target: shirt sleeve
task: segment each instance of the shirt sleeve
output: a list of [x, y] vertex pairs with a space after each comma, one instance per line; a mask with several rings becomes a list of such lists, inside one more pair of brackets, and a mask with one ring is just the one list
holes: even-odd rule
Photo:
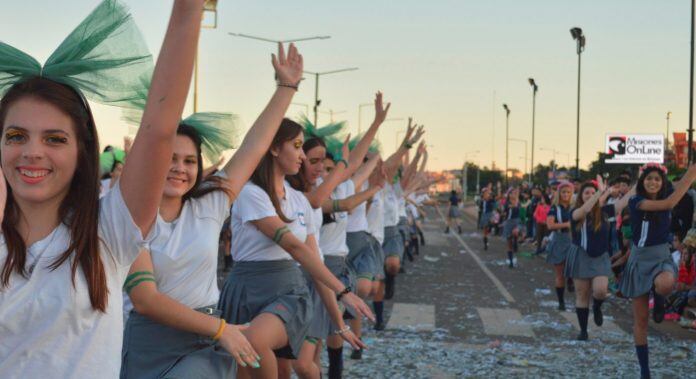
[[105, 196], [100, 199], [99, 220], [99, 235], [105, 248], [118, 264], [124, 266], [130, 266], [142, 250], [148, 248], [148, 245], [156, 233], [156, 223], [154, 223], [147, 238], [144, 238], [140, 229], [133, 220], [130, 212], [123, 198], [119, 185], [115, 185]]
[[238, 213], [242, 223], [258, 220], [269, 217], [277, 216], [276, 210], [271, 201], [270, 197], [264, 190], [257, 186], [252, 184], [246, 184], [234, 204], [235, 210]]
[[229, 197], [224, 190], [215, 190], [197, 199], [193, 199], [188, 201], [194, 201], [195, 213], [197, 217], [214, 217], [221, 225], [229, 215], [230, 211], [230, 204]]
[[631, 214], [638, 213], [636, 212], [641, 212], [639, 208], [638, 209], [640, 202], [644, 200], [644, 197], [639, 195], [634, 195], [629, 199], [628, 206], [630, 210]]

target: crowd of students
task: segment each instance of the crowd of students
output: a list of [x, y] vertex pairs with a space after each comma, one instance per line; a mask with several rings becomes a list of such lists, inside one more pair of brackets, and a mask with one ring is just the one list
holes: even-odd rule
[[[277, 88], [241, 143], [236, 145], [236, 118], [230, 113], [199, 113], [181, 120], [193, 70], [204, 0], [175, 0], [163, 46], [155, 66], [127, 9], [116, 0], [104, 0], [66, 39], [44, 65], [12, 46], [0, 43], [0, 126], [2, 130], [0, 186], [0, 217], [3, 223], [0, 259], [0, 377], [143, 378], [290, 377], [293, 370], [301, 378], [320, 378], [321, 343], [327, 343], [330, 378], [341, 378], [344, 341], [353, 346], [352, 359], [360, 359], [365, 345], [361, 339], [364, 318], [371, 320], [376, 330], [384, 330], [384, 300], [394, 297], [396, 275], [403, 271], [404, 253], [411, 261], [418, 248], [419, 202], [430, 183], [424, 174], [427, 158], [423, 127], [410, 122], [403, 142], [393, 154], [383, 157], [372, 143], [390, 108], [379, 91], [375, 97], [375, 119], [366, 133], [354, 139], [284, 118], [303, 77], [303, 58], [294, 45], [283, 46], [271, 57]], [[138, 134], [121, 149], [109, 146], [100, 153], [97, 131], [88, 100], [123, 108], [124, 119], [139, 122]], [[217, 283], [219, 246], [230, 250], [224, 261], [229, 272], [220, 290]], [[234, 155], [222, 166], [221, 152], [236, 147]]]
[[558, 181], [544, 187], [512, 187], [503, 193], [500, 185], [490, 185], [481, 192], [479, 204], [479, 226], [483, 231], [483, 246], [487, 249], [490, 235], [501, 233], [507, 244], [507, 256], [510, 269], [516, 267], [514, 258], [520, 242], [534, 246], [536, 255], [545, 254], [547, 262], [553, 266], [554, 276], [553, 284], [558, 300], [558, 310], [566, 311], [565, 291], [575, 292], [575, 309], [580, 330], [577, 340], [588, 340], [587, 326], [591, 308], [594, 324], [603, 325], [603, 303], [611, 293], [632, 301], [634, 321], [633, 335], [642, 378], [650, 377], [647, 339], [649, 311], [651, 306], [653, 322], [660, 323], [667, 317], [675, 320], [687, 315], [682, 322], [683, 327], [696, 327], [692, 307], [696, 306], [696, 268], [693, 256], [696, 246], [695, 209], [696, 191], [690, 188], [696, 177], [696, 165], [691, 167], [681, 176], [669, 181], [666, 167], [659, 164], [646, 164], [640, 168], [638, 177], [634, 179], [628, 171], [608, 181], [600, 176], [590, 181]]

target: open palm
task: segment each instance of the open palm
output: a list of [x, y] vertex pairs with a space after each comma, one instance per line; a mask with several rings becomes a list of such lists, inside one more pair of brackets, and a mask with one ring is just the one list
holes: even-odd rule
[[272, 54], [272, 62], [278, 82], [283, 84], [298, 85], [302, 78], [303, 68], [303, 59], [302, 55], [298, 53], [297, 49], [293, 43], [289, 44], [287, 56], [282, 43], [278, 43], [278, 55]]

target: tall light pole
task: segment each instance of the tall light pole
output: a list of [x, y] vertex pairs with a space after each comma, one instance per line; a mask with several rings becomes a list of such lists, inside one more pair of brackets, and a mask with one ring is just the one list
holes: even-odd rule
[[530, 176], [527, 170], [527, 163], [528, 153], [527, 155], [528, 147], [528, 141], [523, 139], [511, 138], [510, 137], [510, 141], [519, 142], [524, 143], [524, 168], [525, 166], [524, 173], [529, 176], [531, 183], [531, 174]]
[[315, 100], [313, 109], [314, 111], [314, 125], [317, 125], [318, 112], [318, 108], [321, 102], [319, 99], [319, 80], [320, 76], [325, 75], [334, 74], [343, 72], [359, 70], [357, 67], [350, 67], [352, 68], [347, 68], [335, 70], [320, 72], [303, 71], [308, 74], [315, 75]]
[[507, 104], [503, 103], [503, 107], [506, 113], [506, 126], [505, 157], [505, 174], [504, 181], [507, 188], [508, 185], [508, 174], [509, 166], [508, 168], [509, 160], [509, 116], [511, 111], [510, 110]]
[[666, 140], [665, 147], [665, 152], [667, 152], [669, 145], [669, 133], [670, 135], [669, 127], [670, 121], [672, 114], [671, 110], [670, 112], [669, 110], [666, 115], [666, 135], [665, 142]]
[[696, 0], [692, 0], [691, 15], [691, 26], [690, 55], [690, 82], [689, 105], [689, 118], [688, 141], [688, 161], [689, 165], [693, 163], [693, 151], [692, 147], [693, 141], [693, 109], [694, 77], [694, 31]]
[[369, 106], [373, 106], [373, 103], [360, 103], [358, 109], [359, 107], [358, 116], [358, 135], [360, 134], [362, 130], [361, 126], [362, 116], [361, 117], [362, 112], [362, 108], [365, 107]]
[[581, 53], [585, 50], [586, 39], [581, 28], [577, 27], [573, 27], [570, 31], [572, 37], [576, 42], [577, 46], [578, 64], [578, 74], [577, 97], [577, 115], [576, 138], [576, 160], [575, 177], [579, 179], [580, 174], [579, 167], [579, 148], [580, 126], [580, 99], [581, 67]]
[[553, 162], [552, 171], [555, 172], [556, 164], [557, 166], [556, 158], [556, 154], [558, 151], [554, 149], [541, 147], [539, 150], [542, 151], [547, 151], [552, 152], [553, 156], [552, 160]]
[[[212, 24], [201, 24], [202, 29], [217, 29], [217, 0], [206, 0], [204, 3], [204, 7], [203, 16], [205, 17], [206, 14], [211, 14], [214, 16]], [[194, 58], [194, 74], [193, 97], [193, 108], [195, 114], [198, 110], [198, 92], [199, 70], [198, 68], [199, 52], [197, 48], [196, 54]]]
[[[533, 182], [534, 164], [534, 159], [535, 137], [535, 107], [536, 95], [538, 90], [538, 86], [533, 78], [528, 79], [530, 85], [532, 86], [533, 92], [533, 96], [532, 123], [532, 127], [531, 150], [531, 168], [529, 176], [530, 182]], [[526, 159], [525, 162], [526, 165]]]

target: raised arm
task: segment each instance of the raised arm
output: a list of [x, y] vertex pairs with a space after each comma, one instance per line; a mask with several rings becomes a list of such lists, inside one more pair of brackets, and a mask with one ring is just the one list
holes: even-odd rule
[[390, 103], [387, 103], [386, 108], [383, 103], [383, 97], [381, 92], [377, 92], [374, 103], [375, 105], [375, 117], [373, 122], [351, 153], [349, 163], [349, 169], [344, 180], [346, 180], [354, 174], [362, 164], [364, 159], [368, 152], [370, 146], [375, 137], [380, 126], [386, 118], [391, 105]]
[[377, 166], [380, 159], [379, 155], [375, 154], [369, 158], [367, 162], [361, 164], [360, 168], [358, 169], [352, 177], [352, 180], [355, 186], [356, 191], [361, 190], [363, 184], [369, 177]]
[[246, 338], [241, 332], [246, 326], [230, 325], [223, 326], [224, 321], [215, 317], [194, 310], [159, 292], [154, 277], [154, 271], [150, 253], [143, 250], [130, 268], [129, 275], [124, 286], [134, 306], [135, 311], [159, 323], [176, 329], [209, 337], [215, 337], [220, 333], [219, 342], [236, 360], [241, 366], [258, 364], [255, 358], [258, 356]]
[[615, 213], [616, 215], [620, 215], [623, 210], [627, 205], [631, 197], [635, 195], [636, 191], [636, 185], [634, 185], [631, 189], [631, 190], [615, 203], [614, 204]]
[[[597, 179], [598, 189], [588, 201], [584, 203], [582, 207], [575, 209], [572, 214], [572, 219], [576, 221], [583, 220], [586, 216], [592, 209], [597, 202], [603, 203], [610, 194], [612, 190], [608, 190], [601, 176], [597, 174]], [[582, 196], [581, 192], [578, 196]]]
[[278, 56], [272, 54], [272, 63], [278, 83], [278, 87], [265, 108], [247, 133], [240, 147], [223, 169], [227, 177], [227, 183], [234, 197], [249, 179], [260, 161], [268, 150], [297, 89], [302, 78], [303, 58], [294, 45], [290, 44], [287, 56], [286, 55], [282, 43], [278, 43]]
[[681, 199], [686, 193], [695, 179], [696, 179], [696, 164], [692, 164], [680, 181], [675, 183], [674, 191], [666, 199], [656, 200], [645, 199], [639, 202], [638, 208], [643, 211], [658, 211], [671, 210]]
[[166, 35], [155, 68], [142, 120], [119, 183], [123, 198], [135, 223], [144, 235], [148, 234], [156, 216], [173, 152], [173, 142], [189, 89], [193, 68], [193, 62], [197, 47], [204, 0], [175, 0]]
[[404, 171], [401, 181], [404, 186], [408, 186], [408, 184], [413, 178], [417, 173], [418, 165], [425, 151], [425, 143], [421, 142], [419, 146], [416, 154], [414, 158], [409, 165]]
[[[423, 125], [419, 127], [411, 126], [412, 119], [409, 117], [409, 126], [405, 137], [402, 143], [394, 154], [391, 155], [385, 162], [385, 171], [391, 178], [397, 171], [401, 164], [402, 159], [413, 145], [417, 143], [424, 133]], [[415, 131], [415, 137], [413, 134]]]

